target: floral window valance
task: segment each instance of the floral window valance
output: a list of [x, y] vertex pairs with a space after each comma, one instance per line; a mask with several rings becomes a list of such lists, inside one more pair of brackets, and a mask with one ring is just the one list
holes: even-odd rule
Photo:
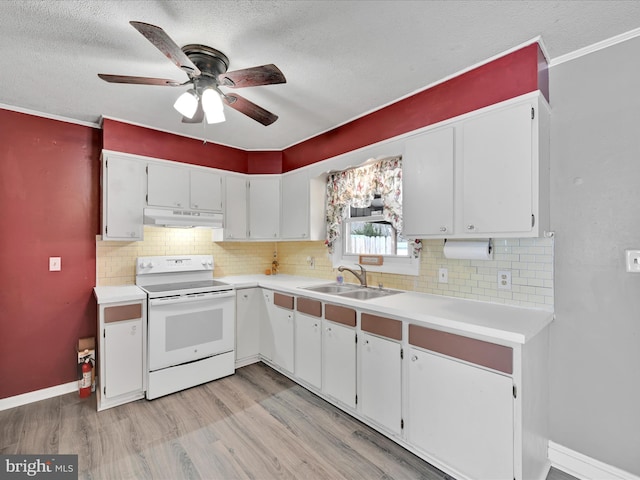
[[370, 206], [375, 194], [380, 194], [383, 205], [383, 216], [398, 232], [402, 232], [402, 179], [401, 156], [394, 156], [362, 166], [330, 174], [328, 178], [326, 214], [327, 232], [326, 243], [331, 254], [334, 252], [336, 239], [341, 235], [341, 226], [348, 213], [350, 207], [359, 208], [366, 208]]

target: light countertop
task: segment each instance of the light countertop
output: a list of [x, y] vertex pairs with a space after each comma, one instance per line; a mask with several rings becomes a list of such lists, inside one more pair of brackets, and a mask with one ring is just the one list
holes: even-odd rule
[[488, 337], [499, 341], [522, 344], [530, 340], [549, 324], [555, 315], [550, 311], [513, 306], [408, 291], [394, 295], [368, 300], [359, 300], [304, 290], [304, 287], [335, 283], [321, 279], [280, 274], [272, 276], [258, 274], [254, 275], [230, 276], [215, 279], [233, 284], [237, 288], [261, 287], [298, 296], [303, 296], [337, 304], [345, 305], [380, 315], [390, 315], [411, 321], [417, 324], [478, 336]]
[[114, 303], [132, 301], [137, 301], [146, 299], [147, 297], [146, 293], [138, 287], [134, 285], [124, 285], [120, 286], [98, 286], [94, 287], [94, 294], [96, 297], [98, 304]]

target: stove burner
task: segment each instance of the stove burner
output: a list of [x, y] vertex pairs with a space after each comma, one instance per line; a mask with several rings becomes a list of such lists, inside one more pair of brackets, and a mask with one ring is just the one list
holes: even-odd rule
[[230, 285], [223, 282], [212, 280], [201, 280], [203, 281], [178, 282], [165, 284], [147, 285], [142, 287], [149, 292], [155, 293], [193, 289], [195, 288], [202, 289], [220, 287], [230, 287]]

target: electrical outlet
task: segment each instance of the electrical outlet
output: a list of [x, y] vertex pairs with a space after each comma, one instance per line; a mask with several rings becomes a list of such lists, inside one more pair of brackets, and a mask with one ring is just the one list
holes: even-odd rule
[[632, 273], [640, 273], [640, 250], [625, 250], [626, 262], [626, 271]]
[[512, 286], [511, 279], [511, 272], [509, 271], [498, 271], [498, 289], [511, 290]]
[[310, 269], [315, 269], [315, 258], [311, 256], [308, 256], [306, 260], [307, 264], [308, 264]]
[[448, 269], [443, 267], [444, 268], [439, 268], [438, 273], [438, 282], [441, 283], [448, 283]]
[[61, 257], [50, 257], [49, 260], [49, 271], [61, 271]]

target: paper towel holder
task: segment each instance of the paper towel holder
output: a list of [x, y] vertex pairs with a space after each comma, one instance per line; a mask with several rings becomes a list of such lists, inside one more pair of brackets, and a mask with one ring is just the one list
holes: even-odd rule
[[443, 256], [448, 259], [469, 260], [491, 260], [493, 256], [492, 238], [487, 238], [485, 239], [450, 239], [449, 243], [445, 240], [443, 247]]
[[[491, 254], [492, 254], [493, 246], [493, 242], [491, 238], [489, 238], [488, 241], [489, 242], [488, 249], [488, 253]], [[445, 245], [448, 239], [445, 238], [444, 241], [444, 243]]]

